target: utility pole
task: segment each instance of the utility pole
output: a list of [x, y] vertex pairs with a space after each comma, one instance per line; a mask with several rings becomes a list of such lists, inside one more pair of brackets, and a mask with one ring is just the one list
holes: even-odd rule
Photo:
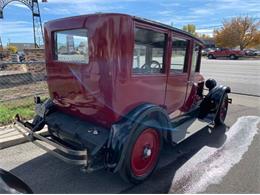
[[0, 38], [0, 51], [2, 54], [3, 50], [3, 46], [1, 38], [1, 35]]
[[[38, 0], [15, 0], [26, 5], [31, 11], [32, 13], [33, 31], [34, 41], [35, 48], [39, 48], [40, 46], [44, 44], [44, 39], [42, 25], [41, 17], [40, 12]], [[6, 6], [10, 3], [14, 1], [14, 0], [0, 0], [0, 19], [3, 19], [3, 11]], [[47, 0], [40, 0], [43, 2], [47, 2]]]

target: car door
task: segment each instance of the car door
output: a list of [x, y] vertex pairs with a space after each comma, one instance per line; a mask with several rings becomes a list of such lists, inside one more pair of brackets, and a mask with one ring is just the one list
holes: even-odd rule
[[130, 110], [142, 104], [146, 103], [150, 103], [163, 106], [164, 105], [167, 76], [165, 65], [166, 65], [166, 56], [167, 50], [168, 30], [161, 28], [155, 28], [154, 26], [137, 22], [136, 21], [134, 31], [133, 58], [132, 65], [129, 69], [130, 77], [126, 82], [117, 84], [118, 86], [117, 88], [119, 92], [117, 96], [119, 100], [117, 104], [122, 105], [121, 108], [124, 108], [123, 113], [126, 113]]
[[191, 40], [188, 38], [184, 36], [177, 34], [174, 33], [171, 40], [171, 52], [170, 65], [168, 69], [167, 89], [166, 90], [165, 104], [167, 108], [168, 113], [170, 113], [170, 118], [174, 118], [174, 117], [178, 116], [184, 112], [183, 107], [185, 102], [186, 94], [190, 92], [188, 91], [187, 90], [188, 78], [189, 56], [190, 44]]

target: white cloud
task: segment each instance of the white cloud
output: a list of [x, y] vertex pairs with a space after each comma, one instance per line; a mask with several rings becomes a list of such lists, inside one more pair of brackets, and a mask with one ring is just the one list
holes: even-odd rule
[[0, 34], [3, 36], [9, 35], [7, 36], [14, 35], [20, 35], [20, 33], [32, 33], [32, 27], [30, 22], [20, 21], [1, 21], [0, 24], [1, 28], [0, 29]]
[[158, 14], [162, 16], [168, 16], [173, 15], [173, 12], [169, 10], [161, 10], [163, 11], [158, 11]]
[[180, 3], [172, 2], [167, 2], [165, 3], [161, 3], [160, 5], [167, 8], [172, 7], [177, 7], [181, 5]]
[[[74, 2], [70, 1], [62, 0], [51, 0], [47, 2], [50, 2], [52, 4], [60, 4], [55, 7], [55, 12], [51, 9], [47, 7], [47, 3], [46, 5], [43, 9], [45, 13], [45, 14], [58, 15], [64, 16], [64, 15], [68, 16], [75, 15], [92, 13], [99, 12], [109, 12], [121, 9], [123, 8], [122, 4], [118, 3], [119, 4], [111, 4], [111, 2], [121, 2], [118, 0], [105, 1], [89, 0], [78, 0]], [[136, 0], [125, 0], [128, 1], [138, 1]]]
[[214, 14], [213, 10], [206, 8], [202, 8], [200, 9], [197, 8], [193, 9], [193, 14], [198, 15], [210, 15]]
[[[110, 1], [102, 0], [77, 0], [73, 1], [67, 0], [49, 0], [48, 3], [55, 3], [70, 4], [78, 4], [85, 3], [83, 4], [94, 3], [103, 3], [101, 4], [108, 3], [106, 4], [111, 3], [117, 3], [128, 2], [132, 2], [139, 1], [137, 2], [143, 1], [141, 0], [122, 0], [124, 1], [120, 0], [108, 0]], [[146, 0], [143, 0], [144, 1]]]
[[201, 30], [196, 30], [197, 33], [201, 35], [203, 34], [207, 35], [211, 37], [213, 37], [213, 33], [214, 29], [199, 29]]
[[22, 3], [16, 3], [16, 2], [10, 5], [20, 8], [29, 9], [31, 9], [29, 7]]

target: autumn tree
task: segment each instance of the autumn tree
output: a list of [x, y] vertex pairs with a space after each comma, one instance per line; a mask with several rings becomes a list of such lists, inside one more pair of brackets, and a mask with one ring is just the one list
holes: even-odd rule
[[184, 26], [183, 25], [183, 30], [190, 33], [194, 35], [196, 35], [196, 26], [193, 24], [188, 24]]
[[251, 47], [256, 45], [260, 43], [259, 37], [259, 33], [260, 21], [248, 16], [244, 17], [237, 17], [230, 19], [232, 20], [227, 20], [223, 22], [223, 27], [219, 30], [215, 30], [214, 32], [214, 36], [217, 46], [222, 47], [228, 47], [233, 48], [239, 46], [240, 50], [242, 50], [250, 46]]
[[260, 31], [258, 31], [258, 33], [254, 36], [253, 40], [249, 45], [249, 47], [254, 47], [258, 49], [260, 49]]
[[12, 45], [9, 45], [7, 48], [7, 50], [11, 52], [12, 53], [16, 53], [17, 51], [17, 47]]
[[204, 34], [199, 34], [199, 38], [204, 39], [212, 39], [212, 37], [208, 36], [210, 35]]

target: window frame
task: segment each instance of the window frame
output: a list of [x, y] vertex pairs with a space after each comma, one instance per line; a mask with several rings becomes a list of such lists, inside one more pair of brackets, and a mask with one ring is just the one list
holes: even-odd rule
[[[83, 28], [77, 27], [78, 28], [62, 29], [56, 30], [51, 33], [52, 39], [52, 61], [58, 63], [70, 64], [81, 65], [88, 65], [90, 62], [90, 50], [89, 48], [90, 44], [88, 32], [89, 32], [87, 28]], [[85, 30], [86, 32], [86, 36], [88, 39], [87, 43], [88, 45], [88, 62], [81, 62], [83, 63], [79, 62], [67, 61], [62, 61], [57, 59], [57, 36], [54, 36], [59, 32], [68, 31], [72, 31], [75, 30]]]
[[199, 48], [198, 56], [195, 69], [195, 73], [199, 73], [200, 72], [201, 64], [202, 50], [203, 46], [200, 44], [196, 42], [193, 43], [196, 44], [200, 47]]
[[[182, 35], [178, 33], [178, 34], [174, 32], [173, 32], [171, 36], [170, 45], [171, 45], [170, 49], [169, 66], [169, 75], [179, 75], [188, 74], [189, 68], [189, 61], [190, 61], [189, 59], [190, 55], [189, 55], [191, 47], [191, 38], [184, 35]], [[172, 71], [171, 70], [171, 62], [173, 51], [172, 53], [173, 47], [173, 40], [175, 39], [179, 39], [188, 41], [187, 42], [187, 44], [185, 58], [184, 63], [183, 70], [182, 72]]]
[[[132, 78], [139, 77], [166, 77], [167, 75], [167, 56], [169, 46], [168, 45], [169, 36], [169, 32], [167, 29], [161, 28], [157, 26], [153, 26], [149, 24], [145, 23], [140, 23], [142, 22], [135, 21], [133, 27], [133, 31], [134, 35], [133, 38], [133, 42], [132, 49], [133, 47], [132, 54], [132, 59], [130, 69], [130, 77], [134, 77]], [[150, 30], [158, 33], [162, 33], [165, 34], [165, 45], [163, 59], [163, 68], [162, 66], [163, 71], [160, 73], [151, 73], [137, 74], [133, 72], [134, 55], [135, 39], [135, 30], [136, 28], [140, 28], [146, 30]]]

